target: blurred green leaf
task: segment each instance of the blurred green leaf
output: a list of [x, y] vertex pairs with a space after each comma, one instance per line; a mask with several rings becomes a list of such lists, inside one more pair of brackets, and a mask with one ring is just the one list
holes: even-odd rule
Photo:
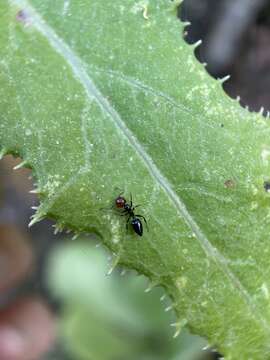
[[118, 271], [109, 276], [105, 276], [107, 267], [105, 254], [100, 250], [81, 242], [59, 247], [54, 251], [48, 266], [48, 282], [53, 292], [64, 304], [64, 308], [61, 328], [65, 338], [64, 342], [69, 350], [79, 359], [86, 360], [117, 360], [125, 359], [136, 360], [171, 360], [198, 360], [206, 343], [202, 339], [189, 335], [185, 330], [178, 339], [173, 339], [173, 329], [169, 325], [176, 320], [172, 313], [165, 312], [166, 302], [161, 303], [160, 298], [164, 293], [159, 289], [154, 289], [146, 294], [147, 281], [144, 277], [128, 274], [123, 277]]

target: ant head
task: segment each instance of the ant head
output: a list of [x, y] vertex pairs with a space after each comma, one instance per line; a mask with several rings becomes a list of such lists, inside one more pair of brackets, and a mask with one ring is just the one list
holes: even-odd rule
[[126, 199], [124, 197], [120, 196], [118, 196], [115, 200], [115, 204], [117, 208], [124, 208], [126, 204]]

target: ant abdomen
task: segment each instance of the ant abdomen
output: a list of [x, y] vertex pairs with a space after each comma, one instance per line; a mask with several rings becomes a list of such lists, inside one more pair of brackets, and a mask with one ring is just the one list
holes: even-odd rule
[[142, 223], [139, 219], [135, 217], [131, 222], [131, 224], [133, 228], [134, 231], [140, 236], [144, 235], [143, 234], [143, 227]]

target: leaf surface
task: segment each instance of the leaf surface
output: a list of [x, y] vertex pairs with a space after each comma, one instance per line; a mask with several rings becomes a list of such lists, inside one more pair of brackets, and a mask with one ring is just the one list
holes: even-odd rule
[[[1, 108], [0, 141], [3, 154], [10, 153], [23, 157], [24, 165], [32, 167], [40, 195], [41, 205], [33, 221], [49, 216], [57, 220], [60, 227], [68, 227], [77, 232], [97, 232], [116, 256], [115, 260], [148, 276], [154, 284], [163, 286], [171, 297], [179, 320], [177, 330], [186, 323], [192, 331], [206, 337], [229, 359], [266, 359], [270, 357], [269, 256], [269, 232], [270, 228], [269, 195], [264, 188], [264, 182], [269, 180], [269, 123], [259, 114], [251, 114], [225, 95], [220, 83], [210, 78], [201, 64], [194, 59], [193, 48], [187, 45], [182, 38], [183, 26], [176, 17], [176, 2], [160, 0], [141, 1], [129, 0], [108, 3], [98, 0], [56, 1], [40, 1], [2, 0], [0, 7], [0, 82], [0, 104]], [[140, 239], [131, 229], [126, 232], [125, 219], [108, 209], [119, 192], [123, 190], [126, 197], [132, 192], [134, 204], [141, 204], [138, 212], [147, 218], [149, 228]]]

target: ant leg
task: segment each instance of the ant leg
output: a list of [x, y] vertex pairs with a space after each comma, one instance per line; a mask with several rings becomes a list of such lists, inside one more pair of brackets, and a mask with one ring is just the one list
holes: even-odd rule
[[129, 221], [131, 217], [130, 214], [126, 222], [126, 231], [128, 231], [128, 227]]
[[118, 187], [115, 187], [114, 190], [120, 191], [119, 197], [120, 196], [124, 193], [124, 190]]
[[130, 192], [130, 207], [132, 208], [133, 207], [132, 194]]
[[149, 231], [148, 224], [144, 216], [140, 215], [136, 215], [136, 217], [142, 218], [144, 221], [146, 225], [148, 231]]
[[113, 205], [105, 207], [100, 208], [99, 211], [104, 211], [113, 210], [114, 206], [114, 203]]
[[147, 225], [147, 222], [144, 216], [140, 215], [135, 214], [137, 215], [134, 216], [142, 218]]

